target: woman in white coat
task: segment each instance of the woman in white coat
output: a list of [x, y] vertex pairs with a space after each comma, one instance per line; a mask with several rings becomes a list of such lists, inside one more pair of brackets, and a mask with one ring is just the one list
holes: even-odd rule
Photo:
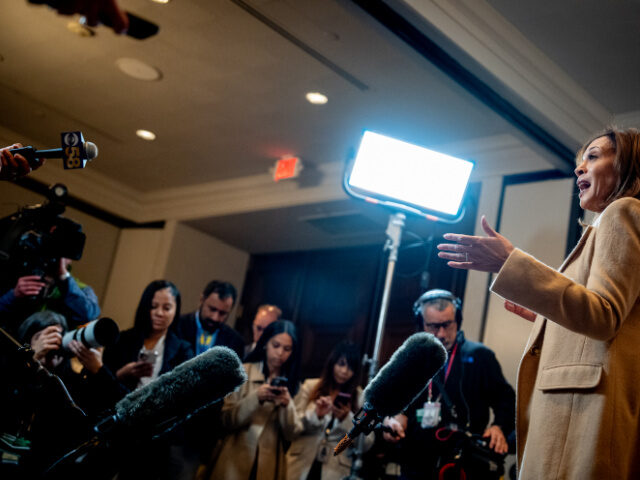
[[[333, 450], [336, 445], [353, 426], [352, 420], [362, 403], [362, 391], [358, 384], [359, 357], [356, 345], [344, 342], [336, 346], [327, 360], [321, 377], [306, 380], [294, 400], [298, 417], [299, 428], [303, 429], [291, 445], [287, 453], [288, 480], [339, 480], [348, 475], [351, 467], [351, 458], [348, 451], [337, 456], [333, 456]], [[365, 440], [365, 449], [369, 449], [374, 440], [371, 433]]]

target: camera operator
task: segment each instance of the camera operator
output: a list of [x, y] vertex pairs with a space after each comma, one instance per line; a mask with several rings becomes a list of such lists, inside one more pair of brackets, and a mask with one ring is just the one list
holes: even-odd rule
[[[6, 147], [0, 148], [0, 180], [14, 180], [30, 173], [33, 169], [25, 157], [19, 154], [13, 155], [10, 150], [24, 147], [20, 142]], [[36, 169], [44, 163], [44, 159], [35, 166]]]
[[19, 328], [17, 338], [19, 342], [30, 345], [34, 359], [62, 380], [74, 402], [86, 413], [86, 417], [70, 405], [62, 389], [49, 378], [34, 374], [30, 369], [26, 373], [16, 357], [13, 361], [11, 372], [4, 372], [3, 399], [7, 400], [0, 421], [4, 446], [7, 450], [22, 454], [18, 472], [35, 476], [72, 448], [87, 439], [90, 426], [98, 420], [100, 413], [112, 407], [127, 391], [102, 362], [102, 349], [89, 348], [74, 340], [69, 342], [68, 350], [62, 349], [62, 339], [68, 325], [63, 315], [50, 311], [40, 311], [28, 317]]
[[[434, 334], [448, 350], [448, 360], [444, 367], [436, 374], [423, 393], [401, 414], [385, 419], [384, 424], [393, 429], [395, 434], [384, 433], [384, 439], [392, 443], [398, 443], [402, 479], [463, 478], [460, 469], [464, 470], [467, 479], [498, 479], [502, 469], [502, 455], [507, 454], [508, 448], [506, 438], [514, 428], [515, 412], [515, 393], [504, 377], [493, 352], [482, 344], [466, 340], [460, 328], [462, 322], [461, 303], [451, 292], [436, 289], [425, 292], [413, 305], [419, 329]], [[493, 424], [489, 426], [490, 410], [494, 413]]]
[[70, 272], [71, 260], [67, 258], [60, 258], [55, 272], [43, 276], [37, 275], [28, 275], [19, 277], [14, 287], [0, 296], [0, 316], [3, 324], [16, 326], [31, 313], [40, 310], [51, 310], [62, 314], [73, 328], [97, 318], [100, 314], [98, 299], [92, 288], [71, 276]]

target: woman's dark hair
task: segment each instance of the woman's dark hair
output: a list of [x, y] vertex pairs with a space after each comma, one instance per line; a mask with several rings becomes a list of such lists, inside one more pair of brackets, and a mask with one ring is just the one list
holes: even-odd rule
[[285, 320], [278, 320], [268, 325], [262, 334], [255, 347], [245, 358], [245, 363], [254, 363], [263, 362], [263, 370], [266, 377], [270, 376], [266, 360], [266, 343], [273, 337], [279, 334], [286, 333], [292, 338], [292, 352], [288, 359], [283, 365], [281, 369], [281, 376], [287, 377], [288, 381], [287, 387], [293, 397], [297, 392], [299, 387], [298, 374], [299, 376], [299, 346], [296, 327], [291, 321]]
[[[358, 408], [357, 394], [360, 381], [359, 377], [360, 363], [360, 359], [358, 347], [352, 342], [343, 341], [334, 348], [328, 358], [324, 366], [322, 374], [318, 383], [310, 395], [309, 401], [313, 401], [322, 396], [330, 395], [332, 391], [337, 389], [341, 392], [350, 394], [352, 399], [351, 408], [355, 414]], [[345, 358], [348, 366], [354, 373], [350, 380], [343, 385], [339, 385], [335, 382], [334, 373], [334, 366], [341, 358]]]
[[136, 311], [134, 323], [134, 327], [145, 339], [151, 332], [151, 324], [150, 313], [153, 299], [156, 291], [168, 288], [175, 299], [176, 305], [176, 310], [173, 323], [180, 317], [181, 298], [179, 290], [172, 282], [165, 280], [155, 280], [148, 285], [143, 292]]
[[46, 310], [37, 312], [29, 316], [20, 326], [17, 332], [17, 339], [23, 344], [31, 342], [31, 338], [38, 332], [52, 325], [61, 325], [63, 328], [63, 335], [68, 329], [67, 323], [64, 316], [53, 311]]
[[640, 198], [640, 131], [632, 128], [626, 129], [620, 129], [613, 127], [608, 127], [603, 131], [592, 137], [579, 149], [576, 155], [576, 165], [582, 163], [583, 155], [591, 143], [595, 140], [602, 137], [607, 137], [609, 140], [615, 153], [614, 164], [614, 168], [617, 174], [616, 185], [610, 195], [606, 200], [607, 205], [616, 200], [623, 197], [631, 197]]

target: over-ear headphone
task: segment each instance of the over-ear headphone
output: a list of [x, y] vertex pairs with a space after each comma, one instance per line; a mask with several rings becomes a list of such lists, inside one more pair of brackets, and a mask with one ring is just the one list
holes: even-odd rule
[[419, 330], [423, 330], [424, 326], [422, 312], [424, 305], [435, 300], [442, 299], [449, 301], [454, 305], [455, 311], [455, 319], [458, 329], [460, 329], [462, 321], [462, 302], [459, 298], [455, 296], [449, 291], [442, 289], [432, 289], [422, 294], [413, 304], [413, 311]]

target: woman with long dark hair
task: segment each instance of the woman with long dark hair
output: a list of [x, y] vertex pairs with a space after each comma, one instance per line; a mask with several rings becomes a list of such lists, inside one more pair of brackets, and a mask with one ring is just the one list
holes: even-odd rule
[[[338, 480], [350, 474], [351, 458], [348, 453], [333, 457], [333, 449], [344, 436], [353, 426], [353, 417], [362, 404], [362, 391], [359, 385], [359, 369], [360, 361], [357, 347], [353, 343], [342, 342], [333, 349], [324, 367], [321, 377], [305, 381], [295, 399], [295, 405], [302, 427], [302, 431], [292, 444], [287, 454], [288, 472], [288, 480]], [[366, 448], [370, 447], [373, 441], [373, 436], [368, 436], [366, 442]]]
[[296, 427], [296, 413], [292, 398], [298, 390], [297, 374], [299, 351], [296, 329], [292, 321], [280, 320], [269, 325], [264, 331], [255, 348], [247, 357], [244, 365], [248, 379], [240, 389], [226, 397], [221, 414], [222, 425], [230, 431], [216, 450], [208, 467], [201, 467], [197, 479], [224, 480], [286, 480], [285, 448], [287, 443], [293, 438]]
[[148, 285], [143, 292], [135, 314], [134, 327], [121, 333], [119, 340], [113, 347], [105, 349], [104, 362], [115, 372], [119, 381], [132, 390], [148, 383], [159, 375], [168, 371], [193, 356], [193, 352], [189, 343], [178, 338], [169, 328], [175, 319], [179, 318], [181, 298], [179, 290], [172, 282], [165, 280], [155, 280]]
[[[121, 333], [120, 337], [115, 346], [106, 349], [104, 357], [105, 364], [115, 372], [117, 379], [131, 390], [144, 386], [160, 375], [171, 370], [194, 355], [191, 346], [187, 341], [177, 337], [169, 328], [174, 321], [179, 318], [181, 301], [178, 289], [172, 282], [165, 280], [157, 280], [152, 282], [145, 288], [136, 311], [134, 327]], [[169, 479], [178, 478], [183, 468], [183, 459], [181, 455], [181, 431], [175, 431], [171, 435], [154, 442], [141, 443], [133, 450], [127, 452], [127, 458], [120, 458], [121, 466], [118, 476], [119, 480], [130, 479]]]

